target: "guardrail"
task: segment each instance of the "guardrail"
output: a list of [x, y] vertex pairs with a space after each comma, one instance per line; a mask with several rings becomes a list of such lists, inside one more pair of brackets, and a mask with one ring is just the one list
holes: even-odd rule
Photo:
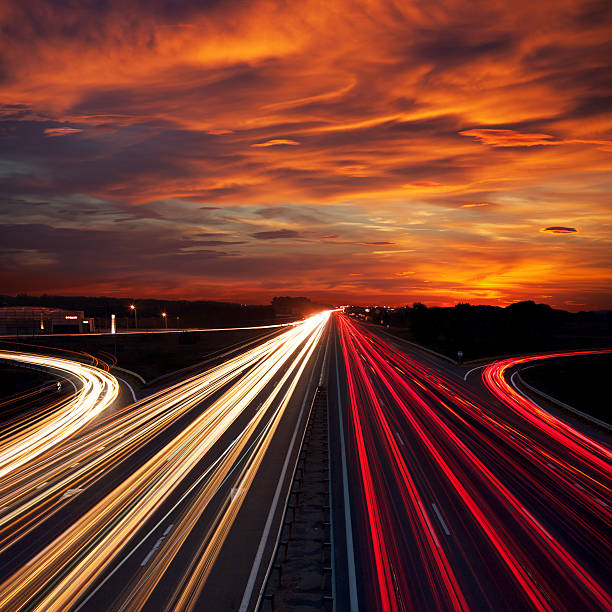
[[518, 370], [515, 374], [521, 384], [532, 392], [552, 403], [558, 407], [569, 412], [574, 415], [588, 422], [609, 432], [612, 432], [612, 427], [611, 425], [577, 409], [547, 394], [524, 381]]
[[[273, 611], [278, 603], [283, 610], [289, 605], [285, 598], [295, 595], [295, 590], [284, 586], [283, 578], [293, 585], [296, 581], [292, 577], [313, 586], [301, 592], [302, 599], [311, 593], [316, 602], [319, 589], [321, 610], [331, 609], [334, 603], [333, 549], [330, 493], [326, 387], [318, 386], [312, 401], [288, 492], [274, 549], [256, 608], [262, 611], [267, 601], [267, 608]], [[275, 582], [270, 581], [274, 572], [277, 578]], [[289, 548], [295, 549], [292, 555]]]

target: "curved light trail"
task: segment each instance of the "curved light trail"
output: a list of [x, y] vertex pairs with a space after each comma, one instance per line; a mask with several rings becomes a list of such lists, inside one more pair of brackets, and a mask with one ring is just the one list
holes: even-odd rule
[[75, 394], [66, 400], [58, 402], [35, 416], [28, 414], [12, 423], [2, 433], [0, 440], [0, 479], [4, 479], [26, 464], [47, 453], [87, 425], [113, 403], [119, 392], [119, 385], [114, 376], [95, 367], [62, 358], [8, 351], [0, 351], [0, 359], [34, 366], [49, 370], [65, 380], [74, 381], [76, 389]]
[[[20, 610], [34, 605], [40, 610], [69, 610], [88, 600], [94, 585], [133, 552], [133, 538], [158, 512], [161, 505], [175, 498], [178, 488], [196, 478], [186, 504], [177, 504], [173, 529], [154, 559], [122, 594], [121, 601], [145, 602], [207, 507], [213, 502], [222, 485], [232, 479], [240, 495], [229, 496], [218, 508], [202, 549], [193, 562], [185, 588], [191, 601], [195, 601], [244, 497], [248, 491], [303, 372], [319, 343], [329, 317], [327, 311], [291, 327], [284, 333], [217, 366], [118, 412], [78, 438], [67, 442], [61, 456], [53, 457], [45, 469], [28, 474], [28, 480], [21, 483], [23, 498], [10, 515], [4, 515], [4, 550], [33, 528], [32, 518], [46, 502], [50, 513], [62, 505], [66, 490], [85, 487], [110, 468], [131, 456], [184, 417], [193, 419], [187, 424], [181, 422], [180, 428], [151, 457], [134, 470], [114, 489], [51, 543], [0, 585], [0, 609]], [[237, 429], [237, 433], [219, 457], [215, 458], [220, 441]], [[46, 484], [37, 499], [35, 483], [43, 479]], [[206, 398], [213, 403], [203, 411], [197, 407]], [[262, 402], [252, 413], [252, 407], [260, 397]], [[182, 591], [174, 597], [186, 597]]]
[[[605, 609], [612, 607], [609, 579], [600, 563], [609, 553], [607, 535], [612, 519], [610, 450], [530, 403], [504, 380], [510, 369], [536, 357], [504, 360], [484, 369], [483, 379], [495, 398], [406, 354], [340, 314], [335, 319], [345, 368], [349, 415], [348, 426], [351, 473], [365, 608], [379, 610], [505, 608], [548, 610]], [[331, 313], [322, 313], [242, 351], [218, 365], [126, 407], [94, 419], [61, 435], [3, 476], [0, 489], [0, 560], [9, 558], [27, 535], [35, 542], [37, 527], [71, 503], [73, 496], [105, 483], [108, 474], [121, 474], [82, 514], [72, 515], [69, 524], [19, 562], [0, 586], [0, 610], [86, 610], [104, 605], [107, 610], [139, 610], [155, 601], [156, 610], [197, 610], [216, 561], [273, 446], [307, 368], [313, 364]], [[33, 422], [15, 419], [11, 435], [29, 435], [58, 416], [58, 405], [42, 411]]]
[[517, 409], [510, 411], [470, 389], [462, 380], [426, 366], [342, 315], [336, 321], [347, 378], [350, 432], [357, 478], [352, 487], [362, 519], [358, 537], [364, 551], [362, 588], [367, 608], [386, 610], [425, 609], [504, 609], [508, 608], [548, 610], [611, 609], [610, 582], [601, 561], [609, 555], [610, 495], [612, 472], [606, 448], [595, 443], [583, 452], [567, 447], [565, 438], [550, 436], [550, 430]]
[[568, 451], [598, 467], [602, 474], [609, 476], [612, 457], [612, 452], [601, 444], [577, 430], [566, 422], [547, 412], [513, 388], [507, 380], [507, 375], [510, 370], [525, 364], [552, 358], [610, 354], [611, 350], [586, 350], [579, 351], [551, 353], [509, 358], [497, 361], [485, 367], [482, 373], [483, 382], [494, 395], [522, 418], [534, 425], [566, 447]]

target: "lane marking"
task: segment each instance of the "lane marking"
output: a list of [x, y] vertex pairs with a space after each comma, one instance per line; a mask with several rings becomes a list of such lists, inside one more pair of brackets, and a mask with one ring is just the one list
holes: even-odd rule
[[120, 381], [124, 384], [126, 385], [132, 396], [134, 402], [138, 401], [134, 390], [130, 383], [123, 378], [119, 377], [120, 376], [115, 376], [116, 379]]
[[432, 506], [443, 529], [445, 534], [450, 537], [450, 532], [447, 527], [436, 505], [437, 504], [432, 503]]
[[357, 612], [359, 608], [357, 595], [356, 576], [353, 537], [351, 517], [350, 500], [348, 486], [348, 475], [343, 421], [341, 405], [340, 380], [338, 362], [338, 345], [336, 341], [335, 362], [337, 393], [338, 410], [340, 433], [340, 439], [342, 467], [344, 503], [345, 524], [347, 548], [347, 556], [349, 580], [350, 610], [353, 612]]
[[173, 528], [174, 524], [170, 524], [163, 533], [162, 535], [164, 536], [168, 535], [168, 534], [172, 528]]
[[[299, 429], [302, 422], [306, 404], [309, 396], [308, 390], [311, 389], [315, 371], [316, 359], [315, 359], [299, 414], [293, 434], [285, 459], [281, 473], [272, 502], [249, 577], [239, 608], [239, 612], [246, 612], [248, 608], [253, 592], [265, 549], [269, 536], [280, 496]], [[260, 592], [259, 598], [264, 594]], [[265, 585], [265, 581], [262, 590]]]
[[400, 433], [396, 431], [396, 436], [399, 442], [402, 446], [406, 446], [405, 445], [401, 437]]
[[467, 381], [467, 376], [468, 378], [469, 374], [477, 370], [485, 367], [490, 364], [484, 364], [475, 367], [469, 370], [464, 376], [464, 381]]
[[[216, 466], [231, 450], [235, 445], [238, 439], [237, 437], [223, 452], [200, 476], [196, 481], [183, 495], [149, 531], [142, 539], [133, 546], [131, 550], [127, 552], [123, 559], [108, 574], [98, 585], [78, 606], [74, 612], [79, 612], [97, 593], [121, 568], [132, 556], [139, 548], [188, 497]], [[215, 493], [215, 495], [219, 492], [220, 486]]]
[[59, 499], [62, 500], [67, 499], [84, 491], [86, 489], [82, 488], [76, 488], [72, 489], [67, 489], [64, 493], [62, 497]]
[[141, 564], [141, 567], [144, 567], [159, 548], [164, 538], [165, 537], [160, 537], [154, 545], [150, 552], [147, 555]]

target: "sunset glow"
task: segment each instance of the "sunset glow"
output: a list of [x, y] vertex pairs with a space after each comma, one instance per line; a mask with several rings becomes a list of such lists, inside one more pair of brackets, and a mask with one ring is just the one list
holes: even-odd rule
[[610, 71], [612, 24], [609, 2], [594, 0], [439, 2], [352, 1], [283, 3], [266, 0], [244, 3], [88, 2], [72, 6], [50, 0], [7, 0], [0, 10], [2, 67], [0, 120], [2, 195], [0, 209], [0, 293], [39, 293], [207, 299], [265, 303], [275, 295], [304, 295], [331, 303], [357, 302], [451, 304], [465, 302], [504, 305], [529, 298], [572, 311], [576, 302], [590, 309], [612, 308], [612, 127]]

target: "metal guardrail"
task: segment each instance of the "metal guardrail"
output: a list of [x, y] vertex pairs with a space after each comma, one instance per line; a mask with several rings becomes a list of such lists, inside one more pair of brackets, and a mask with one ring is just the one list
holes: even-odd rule
[[[264, 601], [268, 604], [267, 608], [274, 611], [278, 598], [291, 593], [284, 590], [283, 577], [297, 571], [304, 577], [302, 571], [292, 566], [289, 553], [291, 543], [305, 540], [304, 534], [312, 534], [320, 529], [320, 551], [314, 555], [311, 549], [307, 561], [304, 550], [300, 551], [300, 567], [306, 563], [310, 564], [308, 570], [320, 573], [320, 603], [322, 612], [333, 607], [334, 600], [333, 551], [330, 493], [326, 387], [318, 386], [311, 404], [286, 499], [274, 549], [256, 608], [258, 610], [264, 610]], [[311, 501], [314, 497], [313, 488], [322, 484], [326, 503], [318, 505], [304, 499], [308, 492]], [[313, 455], [318, 451], [319, 460], [323, 457], [324, 465], [318, 464], [312, 465]], [[301, 529], [301, 537], [296, 541], [295, 529]], [[276, 583], [270, 582], [274, 571], [277, 577]], [[317, 436], [313, 443], [313, 430], [317, 426]]]
[[517, 370], [516, 375], [521, 384], [532, 392], [550, 402], [560, 408], [567, 411], [576, 416], [588, 422], [593, 425], [603, 429], [609, 432], [612, 432], [612, 427], [611, 425], [577, 409], [547, 394], [524, 381], [519, 372]]

